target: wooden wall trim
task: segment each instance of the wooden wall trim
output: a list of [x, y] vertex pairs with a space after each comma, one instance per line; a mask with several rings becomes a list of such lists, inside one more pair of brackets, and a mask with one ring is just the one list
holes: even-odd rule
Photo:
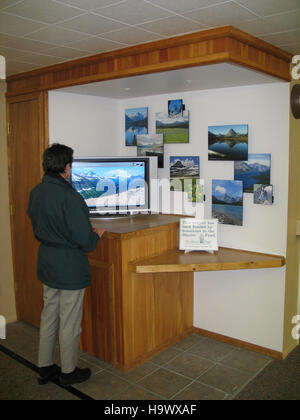
[[275, 359], [283, 360], [285, 357], [283, 353], [275, 350], [260, 346], [247, 342], [233, 338], [216, 333], [195, 327], [193, 333], [203, 336], [207, 337], [235, 346], [259, 353]]
[[92, 56], [8, 77], [7, 82], [8, 87], [7, 92], [8, 97], [37, 91], [50, 90], [76, 85], [133, 76], [180, 69], [188, 67], [205, 65], [226, 62], [230, 62], [271, 75], [290, 82], [290, 66], [292, 55], [266, 42], [254, 37], [231, 26], [221, 27], [159, 41], [148, 43], [111, 52]]

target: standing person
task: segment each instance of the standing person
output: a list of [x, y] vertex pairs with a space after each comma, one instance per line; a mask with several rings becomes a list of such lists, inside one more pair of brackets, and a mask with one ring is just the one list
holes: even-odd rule
[[[90, 378], [92, 372], [88, 369], [81, 369], [77, 367], [79, 345], [85, 288], [91, 284], [90, 268], [86, 254], [96, 249], [98, 241], [105, 231], [101, 229], [93, 229], [90, 222], [88, 209], [82, 197], [72, 187], [70, 183], [70, 176], [73, 159], [73, 149], [60, 144], [54, 144], [44, 152], [43, 166], [45, 173], [42, 182], [34, 188], [30, 195], [28, 213], [31, 219], [35, 236], [40, 243], [38, 259], [38, 278], [43, 284], [44, 307], [41, 318], [39, 354], [40, 384], [45, 384], [50, 380], [59, 378], [61, 385], [66, 386], [86, 381]], [[57, 337], [59, 336], [61, 363], [61, 369], [53, 363]]]

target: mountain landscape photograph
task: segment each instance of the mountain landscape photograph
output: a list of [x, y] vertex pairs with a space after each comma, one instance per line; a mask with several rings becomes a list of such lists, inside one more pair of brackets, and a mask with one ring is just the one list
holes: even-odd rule
[[170, 158], [170, 178], [199, 178], [200, 174], [200, 168], [199, 157], [193, 156], [174, 156]]
[[158, 160], [158, 168], [164, 168], [164, 139], [162, 134], [149, 134], [145, 135], [137, 135], [137, 156], [157, 156]]
[[212, 217], [218, 219], [221, 224], [225, 224], [241, 226], [243, 225], [243, 184], [241, 181], [223, 180], [212, 180]]
[[164, 143], [168, 144], [189, 143], [189, 111], [184, 111], [181, 116], [177, 116], [170, 118], [168, 113], [156, 113], [156, 134], [164, 134]]
[[234, 161], [248, 160], [248, 125], [225, 125], [223, 126], [208, 126], [208, 156], [209, 160]]
[[247, 161], [234, 162], [234, 179], [238, 180], [243, 182], [243, 189], [245, 193], [253, 193], [253, 188], [254, 184], [261, 184], [270, 185], [271, 159], [271, 154], [250, 154]]
[[254, 185], [253, 196], [253, 200], [254, 204], [268, 205], [272, 205], [273, 203], [273, 186], [271, 185], [256, 184]]
[[135, 108], [133, 109], [129, 109], [125, 111], [125, 136], [126, 146], [137, 146], [137, 136], [141, 134], [148, 134], [148, 108]]

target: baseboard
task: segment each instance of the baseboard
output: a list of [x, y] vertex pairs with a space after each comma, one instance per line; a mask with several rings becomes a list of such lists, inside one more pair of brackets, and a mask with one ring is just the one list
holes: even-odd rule
[[254, 351], [273, 358], [283, 360], [284, 356], [282, 352], [280, 352], [267, 348], [250, 343], [240, 340], [209, 331], [202, 329], [194, 327], [194, 333], [211, 338], [239, 347], [249, 350]]

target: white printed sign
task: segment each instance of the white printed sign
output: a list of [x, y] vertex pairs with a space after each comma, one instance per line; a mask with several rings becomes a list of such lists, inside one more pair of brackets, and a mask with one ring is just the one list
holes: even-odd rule
[[180, 224], [180, 250], [189, 251], [218, 251], [218, 241], [217, 237], [218, 219], [204, 220], [189, 218], [187, 219], [181, 219]]

